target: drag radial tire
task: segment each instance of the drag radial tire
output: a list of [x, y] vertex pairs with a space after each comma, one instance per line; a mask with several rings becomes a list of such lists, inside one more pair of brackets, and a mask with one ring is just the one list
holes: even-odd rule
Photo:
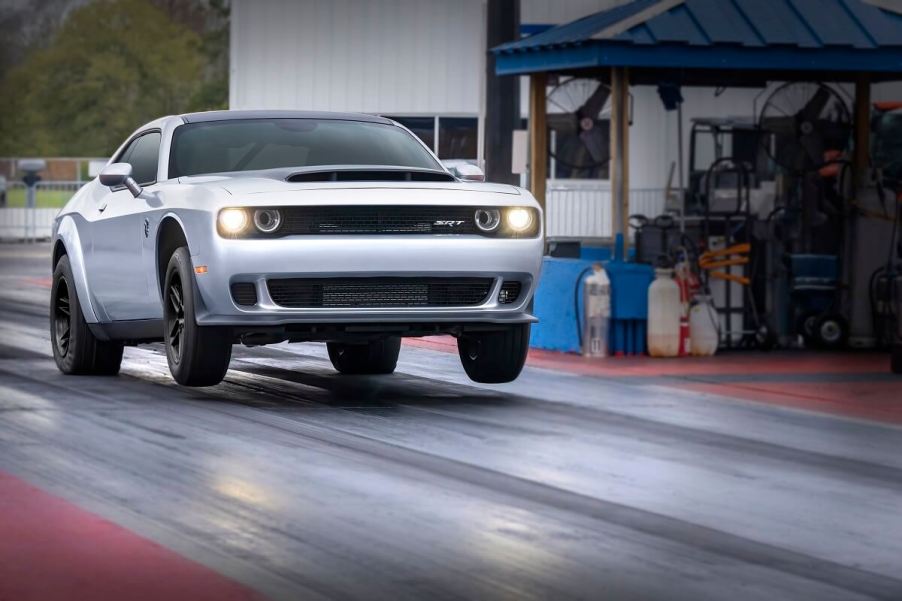
[[350, 375], [375, 374], [392, 374], [396, 367], [401, 345], [401, 337], [389, 337], [383, 339], [360, 344], [331, 342], [327, 343], [328, 355], [335, 369], [341, 373]]
[[893, 373], [898, 374], [902, 374], [902, 344], [897, 344], [892, 347], [891, 352], [891, 369]]
[[119, 372], [123, 351], [123, 344], [115, 341], [103, 341], [96, 338], [90, 330], [81, 309], [68, 256], [63, 254], [54, 270], [51, 290], [50, 327], [53, 355], [58, 368], [65, 374], [100, 375], [114, 375]]
[[164, 322], [164, 337], [168, 362], [172, 376], [180, 384], [186, 386], [211, 386], [221, 382], [227, 371], [231, 355], [232, 345], [231, 333], [227, 328], [199, 326], [196, 321], [194, 276], [188, 249], [180, 246], [173, 254], [168, 264], [164, 281], [163, 296]]
[[458, 350], [463, 367], [471, 380], [482, 383], [503, 383], [512, 381], [518, 377], [524, 365], [529, 346], [530, 324], [516, 324], [503, 330], [471, 333], [458, 336]]

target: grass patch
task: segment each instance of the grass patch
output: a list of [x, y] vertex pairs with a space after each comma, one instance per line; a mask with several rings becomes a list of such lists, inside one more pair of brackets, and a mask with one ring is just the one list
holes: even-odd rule
[[[48, 190], [39, 188], [36, 192], [36, 204], [37, 208], [61, 208], [74, 194], [74, 192], [63, 190]], [[21, 188], [12, 189], [7, 191], [7, 207], [16, 207], [20, 208], [26, 206], [26, 190]]]

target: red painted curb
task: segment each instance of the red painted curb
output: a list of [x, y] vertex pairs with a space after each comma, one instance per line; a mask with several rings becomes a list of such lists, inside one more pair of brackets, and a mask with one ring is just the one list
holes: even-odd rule
[[[586, 376], [628, 378], [673, 378], [664, 386], [725, 397], [888, 423], [902, 423], [902, 381], [868, 380], [860, 377], [872, 374], [886, 374], [890, 371], [885, 354], [864, 352], [848, 353], [816, 353], [800, 351], [767, 353], [751, 352], [724, 353], [713, 357], [688, 357], [668, 359], [655, 359], [648, 357], [619, 357], [600, 359], [588, 359], [577, 355], [530, 349], [526, 365]], [[456, 342], [451, 336], [403, 340], [411, 346], [452, 353], [457, 353]], [[779, 382], [755, 381], [755, 375], [780, 375], [789, 377]], [[705, 376], [718, 376], [718, 382], [692, 381], [693, 377], [703, 380]], [[819, 374], [831, 374], [830, 381], [816, 382]], [[856, 376], [844, 381], [837, 376]], [[793, 375], [801, 377], [794, 382]]]
[[262, 599], [257, 593], [201, 565], [113, 523], [43, 491], [16, 477], [0, 472], [0, 601], [68, 601], [72, 600], [187, 601], [228, 601]]

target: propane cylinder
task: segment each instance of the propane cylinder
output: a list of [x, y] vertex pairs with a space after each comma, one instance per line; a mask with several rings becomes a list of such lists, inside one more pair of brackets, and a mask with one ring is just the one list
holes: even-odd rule
[[657, 268], [655, 272], [655, 279], [650, 286], [648, 292], [648, 322], [647, 337], [649, 354], [654, 357], [677, 357], [680, 349], [680, 316], [681, 312], [680, 291], [678, 284], [673, 280], [673, 269]]
[[593, 264], [593, 272], [583, 279], [584, 293], [583, 337], [582, 354], [589, 357], [604, 357], [608, 355], [608, 331], [611, 312], [611, 288], [609, 278], [601, 264]]
[[692, 356], [711, 356], [715, 354], [719, 345], [718, 316], [710, 295], [695, 295], [689, 317], [691, 348]]

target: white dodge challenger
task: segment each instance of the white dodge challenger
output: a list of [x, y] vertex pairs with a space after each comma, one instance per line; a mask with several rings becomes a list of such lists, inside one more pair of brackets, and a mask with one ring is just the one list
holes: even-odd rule
[[388, 374], [395, 370], [402, 336], [455, 335], [463, 368], [473, 381], [493, 383], [511, 381], [521, 372], [528, 348], [531, 300], [539, 277], [543, 250], [542, 214], [530, 193], [514, 186], [483, 183], [481, 171], [466, 163], [448, 171], [419, 139], [392, 120], [368, 115], [277, 111], [222, 111], [164, 117], [144, 125], [125, 141], [97, 179], [82, 187], [54, 220], [50, 322], [53, 351], [58, 368], [66, 374], [118, 374], [124, 345], [164, 341], [171, 374], [180, 385], [213, 386], [224, 378], [235, 342], [251, 346], [290, 341], [325, 341], [334, 367], [342, 374]]

